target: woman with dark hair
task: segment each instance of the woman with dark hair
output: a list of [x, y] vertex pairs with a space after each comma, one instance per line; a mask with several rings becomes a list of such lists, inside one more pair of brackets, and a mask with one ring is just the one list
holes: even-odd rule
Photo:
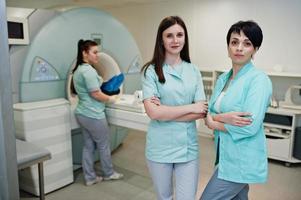
[[[74, 89], [78, 96], [79, 101], [75, 112], [77, 120], [80, 125], [81, 126], [84, 140], [82, 159], [82, 166], [86, 185], [89, 186], [99, 182], [104, 179], [105, 180], [119, 179], [123, 177], [123, 175], [114, 171], [111, 158], [109, 130], [104, 111], [106, 102], [114, 103], [116, 99], [116, 96], [109, 96], [100, 91], [100, 87], [103, 81], [93, 66], [99, 62], [99, 54], [98, 45], [96, 42], [89, 40], [78, 40], [78, 47], [77, 62], [73, 72], [73, 81]], [[94, 153], [96, 148], [99, 150], [100, 160], [104, 177], [97, 176], [94, 169]]]
[[190, 63], [188, 39], [188, 35], [185, 24], [181, 18], [176, 16], [172, 16], [164, 18], [159, 26], [152, 60], [144, 65], [142, 69], [143, 97], [143, 101], [145, 108], [147, 114], [151, 119], [147, 133], [146, 146], [146, 155], [148, 167], [152, 178], [157, 195], [158, 200], [169, 200], [173, 198], [173, 177], [175, 180], [175, 195], [177, 199], [194, 200], [197, 189], [198, 183], [199, 162], [197, 128], [195, 120], [206, 117], [207, 110], [207, 106], [200, 72], [197, 66]]
[[212, 96], [209, 105], [209, 110], [206, 121], [207, 126], [214, 130], [216, 147], [217, 151], [216, 158], [216, 169], [205, 189], [200, 200], [224, 200], [237, 199], [244, 200], [248, 199], [249, 184], [254, 183], [261, 183], [267, 180], [268, 167], [267, 166], [267, 154], [266, 141], [263, 126], [263, 120], [270, 101], [272, 90], [272, 85], [270, 80], [266, 74], [255, 67], [251, 61], [261, 45], [263, 38], [262, 31], [258, 24], [252, 21], [239, 21], [231, 26], [228, 32], [227, 37], [228, 54], [232, 62], [232, 69], [219, 76]]

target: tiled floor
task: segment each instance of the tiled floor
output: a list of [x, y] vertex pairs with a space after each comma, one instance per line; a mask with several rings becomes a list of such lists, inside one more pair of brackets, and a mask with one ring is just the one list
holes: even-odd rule
[[[131, 130], [130, 133], [123, 143], [113, 154], [113, 160], [116, 170], [125, 174], [125, 178], [120, 181], [108, 181], [87, 187], [83, 185], [83, 178], [81, 170], [75, 171], [75, 181], [74, 183], [56, 191], [46, 195], [46, 200], [65, 200], [69, 199], [76, 200], [156, 200], [155, 195], [145, 162], [144, 152], [145, 138], [145, 133]], [[301, 165], [299, 164], [286, 168], [282, 162], [270, 161], [269, 168], [269, 181], [265, 184], [251, 185], [249, 194], [250, 200], [301, 200]], [[214, 158], [213, 139], [205, 137], [200, 137], [200, 146], [201, 150], [200, 157], [200, 177], [198, 193], [198, 197], [200, 196], [213, 171], [213, 162]], [[21, 191], [21, 200], [28, 200], [39, 199]]]

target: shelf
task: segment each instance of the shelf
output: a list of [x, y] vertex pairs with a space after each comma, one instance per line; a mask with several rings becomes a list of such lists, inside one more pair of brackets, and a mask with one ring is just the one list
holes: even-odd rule
[[202, 80], [205, 81], [213, 81], [215, 80], [211, 77], [202, 77]]
[[290, 138], [290, 135], [285, 135], [277, 133], [265, 132], [265, 135], [268, 136], [276, 137], [280, 139], [281, 138], [282, 139], [286, 139]]
[[[301, 74], [300, 73], [288, 72], [282, 72], [270, 71], [266, 69], [261, 69], [269, 76], [279, 77], [294, 78], [300, 78], [301, 76]], [[220, 73], [222, 73], [230, 70], [232, 68], [213, 68], [209, 69], [204, 69], [202, 70], [201, 68], [201, 71], [211, 71], [209, 70], [214, 71]]]
[[292, 109], [280, 107], [276, 108], [269, 107], [267, 113], [275, 114], [279, 115], [283, 115], [292, 116], [296, 114], [301, 114], [301, 110]]
[[292, 78], [300, 78], [301, 76], [301, 74], [297, 73], [287, 72], [282, 72], [268, 71], [264, 71], [268, 74], [266, 75], [273, 76], [285, 77]]
[[292, 132], [292, 127], [291, 126], [279, 125], [278, 124], [268, 123], [264, 122], [264, 126], [269, 127], [278, 128], [287, 130], [291, 130]]

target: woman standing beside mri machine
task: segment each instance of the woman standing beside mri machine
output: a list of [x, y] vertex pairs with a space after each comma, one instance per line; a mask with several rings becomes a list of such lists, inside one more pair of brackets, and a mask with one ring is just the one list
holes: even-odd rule
[[[76, 118], [82, 129], [84, 141], [82, 160], [82, 166], [84, 175], [85, 183], [88, 186], [99, 182], [105, 180], [119, 179], [123, 177], [123, 174], [118, 173], [113, 170], [111, 155], [109, 135], [109, 130], [104, 111], [106, 102], [112, 103], [116, 101], [116, 96], [109, 96], [103, 93], [100, 89], [103, 81], [93, 66], [99, 62], [99, 54], [98, 45], [96, 42], [89, 40], [78, 40], [78, 49], [76, 66], [73, 71], [73, 89], [75, 93], [77, 93], [79, 101], [75, 112]], [[96, 147], [99, 151], [100, 155], [100, 160], [104, 177], [103, 178], [96, 175], [94, 168], [94, 154]]]
[[188, 39], [188, 34], [185, 24], [181, 18], [177, 16], [172, 16], [164, 18], [158, 28], [154, 54], [152, 60], [143, 66], [143, 72], [142, 80], [143, 96], [143, 101], [147, 115], [151, 118], [147, 133], [146, 146], [146, 155], [148, 167], [152, 178], [157, 195], [157, 200], [165, 200], [173, 198], [173, 176], [175, 180], [175, 193], [176, 199], [194, 200], [198, 184], [199, 165], [198, 144], [196, 124], [195, 119], [204, 118], [207, 112], [201, 74], [196, 66], [190, 63]]

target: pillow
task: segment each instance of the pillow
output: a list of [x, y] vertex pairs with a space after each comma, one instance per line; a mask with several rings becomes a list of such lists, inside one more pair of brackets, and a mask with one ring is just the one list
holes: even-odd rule
[[120, 93], [120, 89], [119, 88], [123, 82], [124, 80], [124, 74], [122, 73], [118, 74], [120, 75], [116, 75], [114, 76], [110, 79], [102, 84], [100, 88], [102, 92], [108, 95], [115, 95]]

